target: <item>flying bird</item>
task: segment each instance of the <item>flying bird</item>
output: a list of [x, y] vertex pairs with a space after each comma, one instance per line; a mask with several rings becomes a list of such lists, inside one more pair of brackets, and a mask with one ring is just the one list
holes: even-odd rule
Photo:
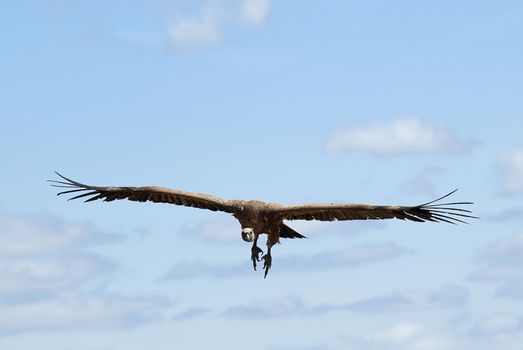
[[[107, 202], [124, 199], [141, 202], [167, 203], [209, 210], [226, 212], [234, 216], [239, 222], [241, 226], [241, 237], [246, 242], [252, 243], [251, 254], [251, 260], [255, 271], [258, 263], [263, 261], [264, 279], [271, 268], [272, 262], [271, 249], [282, 238], [296, 239], [305, 237], [285, 224], [283, 220], [317, 220], [324, 221], [347, 220], [361, 220], [398, 219], [419, 222], [444, 222], [453, 224], [464, 223], [466, 218], [478, 218], [470, 215], [472, 211], [455, 206], [474, 204], [470, 202], [450, 202], [442, 203], [441, 200], [453, 194], [457, 189], [441, 197], [429, 202], [413, 206], [409, 206], [353, 204], [310, 204], [284, 205], [254, 200], [227, 200], [210, 195], [153, 186], [138, 187], [104, 186], [91, 186], [70, 179], [56, 172], [61, 180], [48, 180], [53, 186], [66, 189], [56, 195], [71, 194], [77, 194], [68, 200], [86, 198], [85, 202], [103, 200]], [[256, 245], [261, 234], [267, 234], [267, 253], [263, 256], [263, 251]]]

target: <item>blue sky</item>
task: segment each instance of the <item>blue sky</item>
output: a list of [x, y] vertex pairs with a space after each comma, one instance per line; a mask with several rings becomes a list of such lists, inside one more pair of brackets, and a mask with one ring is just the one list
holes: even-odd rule
[[[0, 221], [0, 348], [12, 350], [108, 350], [216, 348], [266, 350], [410, 349], [414, 350], [519, 349], [523, 341], [523, 108], [520, 101], [523, 91], [523, 5], [517, 1], [363, 1], [177, 0], [99, 0], [6, 1], [0, 10], [2, 119]], [[173, 206], [125, 202], [101, 203], [66, 202], [45, 181], [57, 170], [72, 178], [97, 185], [157, 185], [213, 194], [225, 198], [258, 199], [280, 203], [337, 202], [416, 205], [459, 188], [452, 198], [476, 202], [472, 209], [480, 218], [469, 225], [423, 224], [396, 221], [312, 223], [288, 223], [310, 239], [286, 241], [273, 249], [273, 267], [267, 279], [251, 270], [250, 247], [241, 241], [239, 225], [225, 214]]]

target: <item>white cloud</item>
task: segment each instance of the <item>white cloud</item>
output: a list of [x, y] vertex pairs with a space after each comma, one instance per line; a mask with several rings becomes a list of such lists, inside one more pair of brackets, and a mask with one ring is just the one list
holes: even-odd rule
[[222, 315], [229, 318], [250, 319], [268, 319], [290, 317], [300, 314], [302, 314], [306, 312], [307, 307], [300, 298], [288, 296], [265, 301], [261, 301], [246, 305], [239, 305], [231, 307], [225, 310]]
[[510, 263], [514, 263], [514, 265], [523, 265], [523, 233], [512, 237], [497, 240], [487, 245], [479, 254], [477, 258], [478, 261], [486, 261], [494, 263], [498, 263], [502, 262], [503, 264]]
[[180, 312], [173, 317], [174, 320], [179, 321], [183, 321], [192, 320], [196, 318], [200, 317], [210, 312], [211, 311], [207, 308], [201, 307], [192, 307]]
[[[310, 345], [300, 346], [293, 346], [291, 347], [287, 346], [281, 347], [283, 346], [271, 347], [267, 349], [269, 350], [327, 350], [331, 349], [332, 350], [334, 348], [321, 344], [311, 344], [313, 345], [308, 344]], [[342, 349], [347, 350], [352, 350], [345, 347]]]
[[466, 147], [465, 143], [460, 140], [450, 131], [431, 124], [421, 119], [415, 118], [400, 118], [388, 123], [378, 122], [366, 127], [355, 127], [337, 131], [329, 139], [326, 145], [326, 149], [330, 152], [335, 153], [350, 150], [356, 150], [365, 151], [381, 155], [395, 155], [419, 153], [451, 153], [463, 151]]
[[[363, 244], [350, 247], [343, 250], [325, 252], [310, 256], [288, 256], [279, 258], [273, 254], [272, 268], [270, 273], [324, 270], [347, 268], [390, 260], [412, 253], [411, 251], [391, 243], [381, 243], [379, 244]], [[202, 277], [221, 278], [231, 278], [248, 276], [253, 273], [250, 261], [246, 262], [243, 259], [244, 263], [238, 264], [213, 264], [202, 262], [178, 262], [174, 264], [164, 277], [165, 280], [172, 280], [189, 279]]]
[[416, 323], [408, 322], [402, 322], [388, 329], [383, 330], [371, 333], [366, 338], [371, 341], [378, 342], [385, 342], [402, 343], [420, 334], [422, 327]]
[[501, 164], [503, 172], [504, 180], [503, 186], [505, 191], [510, 193], [523, 192], [523, 147], [517, 148], [504, 152], [501, 156]]
[[196, 49], [220, 43], [223, 39], [222, 26], [222, 16], [218, 10], [213, 8], [206, 7], [202, 9], [200, 14], [192, 18], [187, 18], [174, 22], [169, 29], [169, 35], [171, 46], [174, 51], [180, 51]]
[[519, 300], [523, 300], [523, 233], [512, 237], [500, 239], [492, 242], [483, 248], [476, 256], [476, 261], [482, 266], [472, 273], [469, 278], [475, 281], [481, 282], [500, 283], [496, 293], [497, 296]]
[[[496, 292], [496, 295], [500, 297], [523, 301], [523, 278], [519, 278], [519, 279], [512, 281], [507, 282], [504, 286], [499, 287]], [[523, 271], [521, 271], [519, 276], [523, 276]]]
[[117, 238], [115, 235], [101, 234], [87, 225], [65, 223], [55, 218], [35, 215], [5, 215], [0, 215], [0, 296], [11, 299], [30, 298], [36, 298], [78, 286], [90, 281], [98, 280], [102, 276], [106, 276], [115, 270], [117, 265], [85, 250], [92, 245], [114, 242]]
[[471, 276], [472, 279], [480, 281], [505, 281], [518, 279], [523, 278], [523, 266], [501, 264], [493, 263], [495, 264], [490, 264], [474, 272]]
[[434, 350], [441, 349], [441, 342], [440, 338], [432, 336], [429, 336], [415, 341], [413, 345], [413, 349], [416, 350]]
[[6, 260], [0, 259], [0, 297], [11, 299], [37, 298], [54, 293], [77, 287], [84, 284], [85, 282], [92, 281], [100, 276], [105, 276], [110, 272], [114, 271], [115, 264], [99, 257], [92, 255], [79, 255], [77, 256], [51, 257], [33, 257], [12, 259]]
[[102, 234], [98, 232], [88, 225], [84, 224], [67, 224], [55, 218], [39, 215], [5, 215], [0, 215], [0, 256], [5, 257], [11, 257], [33, 255], [52, 254], [63, 251], [77, 250], [88, 245], [112, 242], [120, 238], [116, 235]]
[[455, 350], [468, 349], [489, 350], [493, 349], [514, 350], [521, 349], [523, 330], [522, 318], [510, 315], [491, 315], [478, 320], [465, 329], [451, 328], [446, 325], [437, 325], [433, 321], [431, 325], [408, 321], [402, 321], [380, 330], [369, 331], [358, 348], [376, 350], [388, 349], [393, 350]]
[[454, 349], [454, 347], [449, 345], [444, 336], [433, 334], [435, 333], [418, 323], [403, 321], [391, 326], [391, 327], [369, 333], [365, 338], [367, 344], [366, 348], [375, 349], [391, 349], [414, 350], [433, 350]]
[[[464, 329], [460, 327], [450, 327], [444, 322], [439, 322], [434, 318], [427, 316], [425, 321], [400, 321], [367, 332], [359, 336], [346, 337], [342, 343], [332, 339], [328, 340], [324, 348], [329, 349], [403, 350], [461, 350], [465, 349], [486, 350], [498, 349], [509, 350], [520, 350], [523, 343], [523, 318], [510, 315], [491, 315], [478, 320]], [[377, 319], [375, 323], [380, 323]]]
[[[370, 312], [382, 314], [387, 312], [426, 311], [462, 307], [468, 299], [468, 293], [466, 289], [454, 286], [445, 286], [439, 289], [432, 291], [400, 292], [383, 297], [375, 297], [345, 304], [308, 304], [298, 297], [290, 296], [252, 302], [248, 304], [237, 305], [230, 307], [223, 311], [221, 315], [229, 318], [246, 319], [263, 319], [284, 318], [296, 316], [315, 316], [330, 313], [336, 311], [355, 312]], [[398, 326], [373, 338], [402, 341], [418, 332], [418, 328], [401, 324]]]
[[523, 332], [523, 319], [512, 315], [504, 315], [501, 314], [497, 315], [493, 315], [483, 318], [476, 322], [472, 330], [473, 334], [478, 335], [489, 336], [499, 334], [506, 334]]
[[[112, 1], [111, 6], [103, 9], [110, 11], [112, 15], [103, 16], [95, 4], [91, 1], [49, 0], [59, 16], [72, 15], [76, 16], [77, 22], [75, 26], [77, 36], [85, 37], [88, 32], [89, 40], [105, 35], [137, 45], [158, 47], [166, 44], [174, 53], [196, 50], [220, 44], [224, 41], [227, 36], [239, 31], [251, 30], [261, 27], [265, 24], [271, 8], [271, 0], [173, 0], [133, 1], [133, 5], [129, 7], [128, 1]], [[119, 21], [108, 22], [121, 12], [130, 13], [137, 10], [137, 14], [147, 12], [160, 27], [134, 21], [127, 23]], [[75, 6], [71, 6], [74, 1]]]
[[200, 238], [206, 241], [215, 242], [242, 242], [241, 237], [241, 228], [237, 220], [232, 217], [224, 217], [202, 221], [194, 225], [187, 227], [183, 227], [181, 231], [187, 236]]
[[115, 272], [117, 265], [113, 262], [87, 250], [93, 246], [116, 241], [116, 236], [99, 233], [88, 225], [72, 224], [61, 221], [55, 218], [38, 215], [12, 215], [0, 214], [0, 335], [17, 333], [79, 329], [99, 329], [125, 327], [149, 321], [156, 316], [159, 309], [167, 304], [165, 299], [154, 297], [132, 297], [117, 295], [109, 295], [99, 292], [95, 294], [85, 292], [101, 285]]
[[464, 306], [468, 300], [469, 294], [468, 290], [462, 287], [450, 285], [447, 285], [433, 291], [424, 291], [420, 290], [410, 291], [401, 291], [378, 297], [373, 297], [352, 303], [346, 306], [350, 310], [355, 311], [376, 313], [393, 312], [399, 312], [423, 310], [452, 308]]
[[170, 46], [176, 52], [193, 50], [215, 45], [221, 43], [224, 39], [228, 27], [237, 28], [242, 23], [252, 26], [260, 26], [264, 24], [269, 12], [270, 6], [270, 0], [239, 0], [235, 1], [217, 0], [213, 1], [207, 0], [202, 3], [197, 12], [187, 16], [182, 16], [175, 20], [170, 24], [168, 33]]
[[435, 167], [428, 167], [423, 169], [417, 174], [413, 177], [404, 182], [401, 187], [402, 191], [406, 191], [415, 194], [423, 194], [431, 196], [435, 196], [435, 187], [433, 183], [436, 177], [441, 176], [445, 172], [444, 169]]
[[243, 0], [241, 6], [241, 17], [244, 22], [251, 25], [262, 25], [265, 21], [269, 11], [270, 5], [270, 0]]
[[170, 304], [166, 299], [155, 297], [126, 297], [114, 295], [76, 295], [74, 296], [63, 296], [21, 303], [0, 304], [0, 334], [10, 334], [23, 332], [44, 331], [75, 330], [84, 330], [95, 329], [100, 330], [133, 326], [159, 318], [159, 311]]

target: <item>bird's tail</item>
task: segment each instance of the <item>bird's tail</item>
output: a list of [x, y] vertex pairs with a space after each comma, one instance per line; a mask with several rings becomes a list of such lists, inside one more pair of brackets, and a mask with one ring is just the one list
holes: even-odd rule
[[280, 232], [279, 237], [284, 238], [296, 239], [297, 238], [307, 238], [286, 225], [282, 223], [280, 226]]

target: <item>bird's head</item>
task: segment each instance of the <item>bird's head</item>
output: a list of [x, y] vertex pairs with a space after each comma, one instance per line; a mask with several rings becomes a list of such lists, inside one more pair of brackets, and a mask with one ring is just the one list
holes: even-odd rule
[[243, 228], [242, 231], [242, 239], [246, 242], [253, 242], [255, 237], [254, 232], [252, 228]]

